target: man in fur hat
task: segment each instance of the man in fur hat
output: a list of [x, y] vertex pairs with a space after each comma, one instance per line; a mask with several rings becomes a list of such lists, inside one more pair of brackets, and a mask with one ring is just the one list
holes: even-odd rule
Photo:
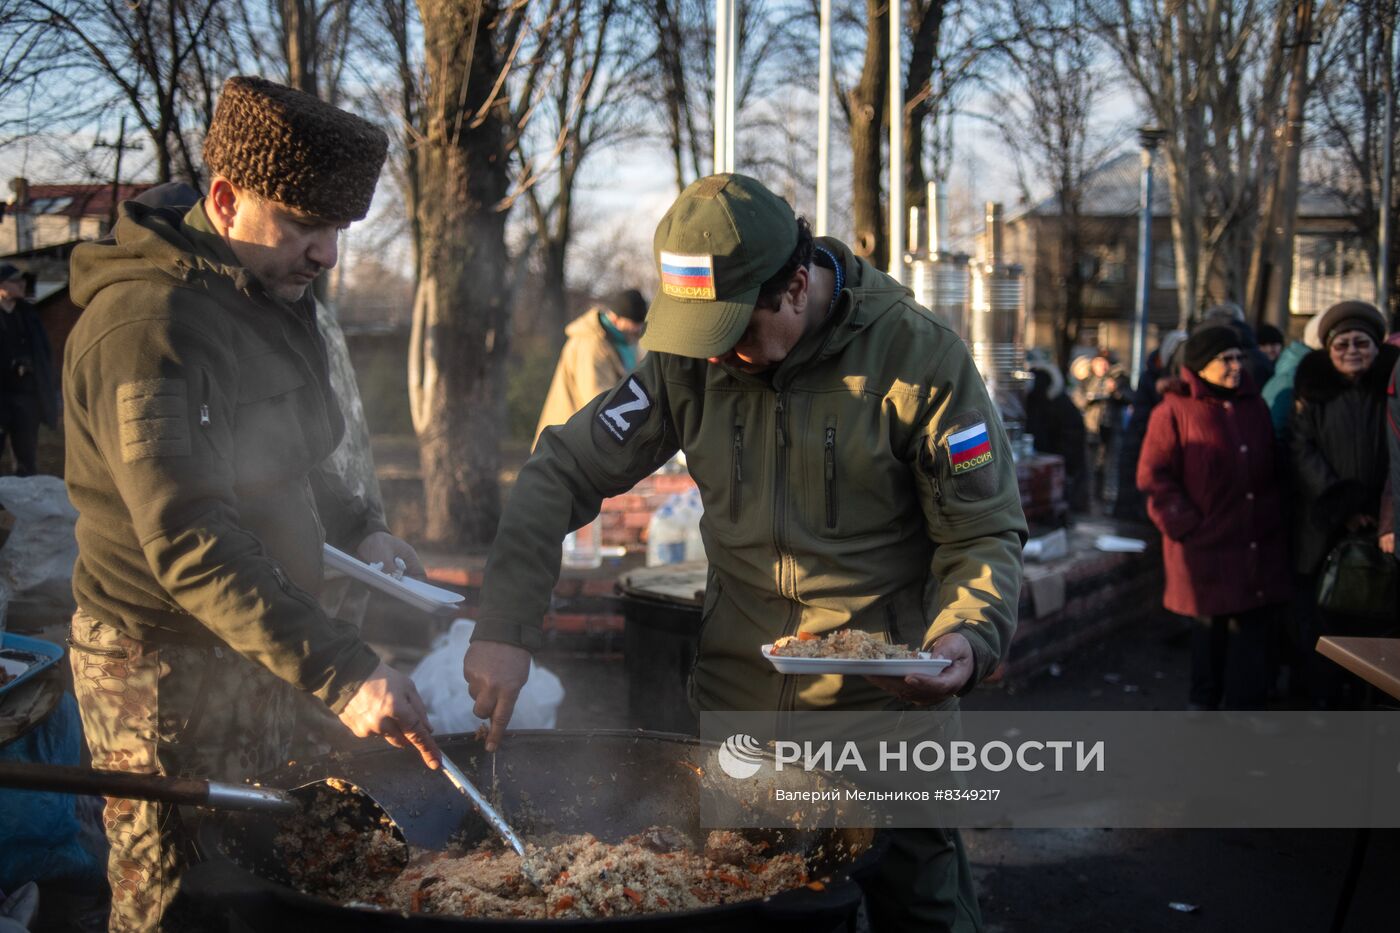
[[[357, 498], [323, 464], [344, 433], [308, 286], [336, 262], [338, 232], [366, 215], [388, 144], [379, 128], [308, 95], [257, 78], [235, 77], [226, 83], [203, 149], [211, 178], [208, 193], [187, 212], [127, 202], [110, 240], [79, 246], [72, 257], [71, 294], [85, 311], [66, 346], [64, 379], [67, 489], [78, 512], [71, 661], [85, 732], [96, 768], [241, 781], [286, 762], [294, 688], [316, 696], [357, 736], [380, 735], [396, 746], [413, 746], [435, 768], [440, 757], [412, 682], [383, 663], [353, 627], [326, 616], [316, 598], [322, 577], [322, 544], [328, 541], [363, 558], [422, 573], [414, 549], [388, 534], [382, 515]], [[109, 798], [106, 809], [113, 931], [199, 928], [178, 897], [189, 841], [173, 806]]]

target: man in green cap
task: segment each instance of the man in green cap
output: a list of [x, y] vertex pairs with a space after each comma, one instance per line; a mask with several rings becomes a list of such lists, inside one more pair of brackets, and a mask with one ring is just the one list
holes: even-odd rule
[[[440, 762], [421, 701], [408, 677], [385, 665], [353, 626], [328, 617], [318, 602], [326, 541], [393, 568], [396, 557], [421, 574], [414, 549], [388, 533], [381, 514], [350, 492], [325, 463], [344, 433], [308, 286], [336, 262], [338, 231], [366, 215], [388, 144], [378, 127], [306, 94], [253, 77], [234, 77], [226, 83], [202, 151], [211, 176], [208, 193], [188, 211], [123, 203], [112, 239], [78, 246], [72, 257], [71, 291], [83, 314], [67, 342], [63, 378], [67, 488], [78, 514], [70, 661], [86, 739], [96, 768], [238, 782], [286, 763], [292, 740], [294, 688], [317, 697], [354, 733], [414, 747], [431, 767]], [[191, 843], [174, 806], [111, 797], [105, 809], [112, 931], [208, 929], [177, 900]]]
[[[994, 671], [1014, 631], [1026, 527], [1007, 439], [963, 341], [904, 288], [832, 238], [815, 238], [787, 204], [750, 177], [727, 173], [699, 180], [684, 191], [657, 228], [654, 244], [661, 288], [649, 311], [643, 346], [650, 352], [639, 367], [561, 426], [545, 430], [518, 480], [488, 561], [478, 623], [463, 666], [478, 717], [491, 719], [488, 748], [498, 745], [541, 638], [540, 623], [559, 569], [562, 537], [596, 516], [603, 498], [623, 493], [682, 449], [701, 492], [709, 574], [690, 699], [696, 710], [870, 710], [921, 707], [956, 709], [957, 698]], [[890, 854], [866, 893], [876, 931], [976, 930], [981, 918], [958, 833], [929, 829], [892, 832]], [[953, 662], [940, 675], [876, 679], [778, 675], [760, 655], [760, 645], [798, 632], [824, 636], [845, 626], [928, 650]]]

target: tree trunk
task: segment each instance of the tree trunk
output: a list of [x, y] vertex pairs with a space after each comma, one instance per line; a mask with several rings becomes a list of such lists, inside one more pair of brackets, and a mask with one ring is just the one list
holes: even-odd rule
[[927, 197], [926, 186], [928, 179], [924, 169], [924, 143], [926, 124], [933, 111], [932, 78], [937, 57], [945, 4], [944, 0], [924, 0], [922, 7], [917, 3], [913, 4], [910, 25], [913, 37], [904, 97], [906, 104], [904, 136], [904, 152], [905, 210], [923, 204]]
[[317, 11], [311, 8], [311, 0], [280, 0], [283, 50], [287, 69], [287, 78], [289, 86], [313, 95], [318, 95], [316, 71]]
[[549, 333], [561, 334], [569, 322], [566, 282], [567, 241], [556, 234], [552, 234], [541, 242], [541, 254], [543, 262], [542, 301], [546, 308], [545, 320], [541, 321]]
[[1062, 372], [1068, 372], [1073, 350], [1078, 341], [1084, 317], [1086, 280], [1081, 262], [1084, 255], [1084, 222], [1077, 199], [1073, 205], [1064, 205], [1066, 216], [1062, 218], [1066, 226], [1062, 233], [1060, 262], [1064, 277], [1064, 299], [1065, 303], [1063, 319], [1056, 328], [1057, 346], [1057, 362]]
[[679, 10], [673, 13], [670, 0], [654, 0], [654, 15], [659, 40], [657, 54], [663, 82], [668, 141], [677, 191], [683, 190], [687, 183], [684, 162], [686, 125], [684, 115], [687, 109], [683, 55], [683, 35], [678, 23]]
[[863, 66], [859, 82], [852, 93], [850, 129], [852, 148], [852, 202], [855, 230], [853, 252], [871, 261], [878, 269], [887, 267], [887, 239], [884, 213], [881, 206], [882, 145], [887, 107], [889, 55], [888, 41], [890, 0], [867, 0], [867, 41]]
[[1293, 251], [1299, 189], [1300, 164], [1306, 103], [1309, 94], [1308, 53], [1312, 30], [1313, 0], [1299, 0], [1296, 10], [1295, 33], [1286, 121], [1277, 157], [1279, 172], [1267, 231], [1272, 243], [1272, 259], [1269, 278], [1269, 299], [1266, 306], [1267, 320], [1286, 334], [1288, 330], [1291, 282], [1293, 270]]
[[500, 69], [489, 26], [500, 10], [488, 0], [418, 0], [423, 32], [428, 93], [425, 108], [426, 133], [419, 150], [421, 256], [411, 338], [410, 387], [414, 425], [419, 440], [426, 509], [426, 537], [433, 543], [454, 547], [483, 545], [493, 538], [499, 516], [499, 442], [504, 421], [504, 373], [507, 359], [510, 303], [507, 291], [508, 253], [506, 248], [504, 199], [509, 184], [503, 100], [485, 107]]

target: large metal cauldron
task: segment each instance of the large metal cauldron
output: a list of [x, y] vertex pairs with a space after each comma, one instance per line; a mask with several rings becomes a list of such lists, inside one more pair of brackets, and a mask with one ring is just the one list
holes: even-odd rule
[[[799, 851], [808, 857], [810, 876], [826, 880], [823, 891], [801, 888], [768, 898], [697, 910], [602, 919], [544, 920], [463, 919], [348, 906], [294, 890], [274, 849], [275, 821], [249, 812], [204, 818], [198, 833], [202, 863], [190, 871], [184, 890], [199, 908], [225, 911], [235, 918], [233, 929], [269, 930], [468, 930], [480, 933], [569, 930], [686, 931], [708, 930], [818, 933], [851, 926], [861, 893], [855, 881], [869, 872], [884, 853], [882, 841], [869, 829], [771, 831], [765, 835], [776, 851]], [[539, 832], [590, 833], [613, 842], [652, 825], [672, 825], [703, 840], [699, 808], [703, 792], [750, 799], [768, 795], [773, 780], [732, 781], [712, 766], [717, 748], [689, 737], [634, 731], [524, 731], [510, 734], [493, 761], [473, 735], [440, 737], [444, 750], [494, 799], [523, 838]], [[291, 765], [263, 778], [269, 784], [286, 787], [327, 775], [339, 775], [364, 787], [402, 823], [415, 820], [411, 835], [472, 845], [489, 834], [486, 825], [443, 776], [427, 771], [415, 754], [385, 749], [342, 758]], [[829, 785], [823, 775], [788, 770], [775, 777], [787, 789], [817, 789]]]

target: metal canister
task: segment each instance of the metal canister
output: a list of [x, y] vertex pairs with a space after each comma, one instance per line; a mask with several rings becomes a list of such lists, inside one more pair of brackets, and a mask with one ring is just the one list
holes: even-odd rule
[[986, 227], [983, 238], [984, 259], [973, 268], [972, 295], [969, 323], [969, 339], [974, 361], [986, 381], [1013, 443], [1018, 439], [1024, 419], [1024, 396], [1031, 380], [1025, 365], [1025, 342], [1024, 273], [1020, 266], [1003, 262], [1002, 207], [990, 201], [986, 206]]

